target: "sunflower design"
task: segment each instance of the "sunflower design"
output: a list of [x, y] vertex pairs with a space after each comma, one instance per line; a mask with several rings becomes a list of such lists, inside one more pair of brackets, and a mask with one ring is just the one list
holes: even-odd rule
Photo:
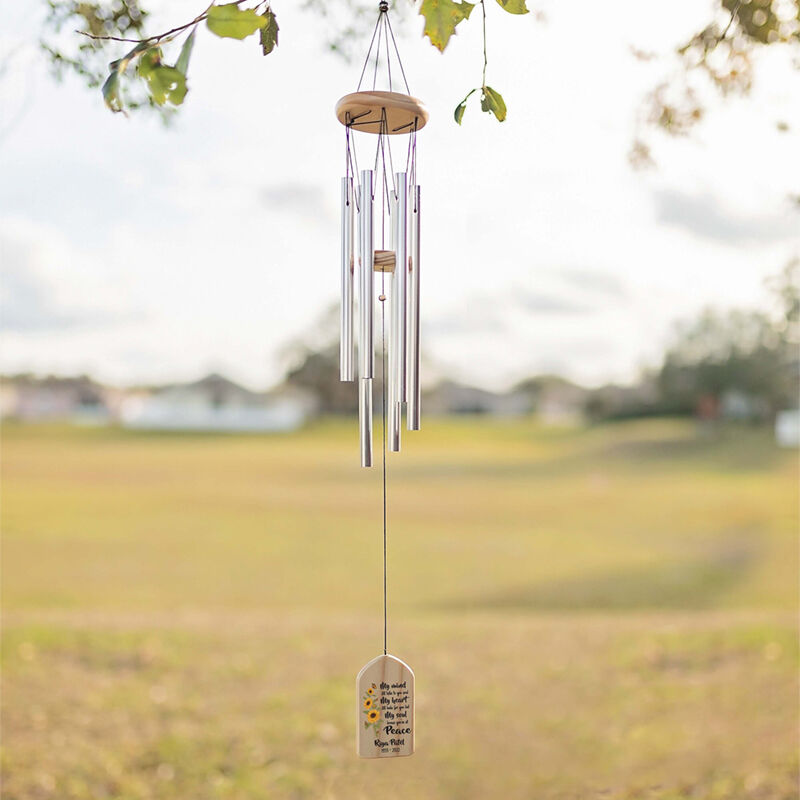
[[377, 735], [380, 730], [380, 724], [381, 714], [379, 708], [377, 708], [378, 698], [376, 694], [377, 687], [374, 682], [370, 687], [366, 688], [362, 697], [362, 712], [365, 716], [364, 723], [365, 728], [372, 727]]

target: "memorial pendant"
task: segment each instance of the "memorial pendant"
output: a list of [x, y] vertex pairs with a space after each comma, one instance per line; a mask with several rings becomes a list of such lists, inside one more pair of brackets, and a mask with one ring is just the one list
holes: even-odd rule
[[357, 700], [357, 754], [363, 758], [378, 758], [408, 756], [414, 754], [414, 673], [408, 665], [393, 655], [383, 654], [375, 658], [363, 667], [356, 680]]

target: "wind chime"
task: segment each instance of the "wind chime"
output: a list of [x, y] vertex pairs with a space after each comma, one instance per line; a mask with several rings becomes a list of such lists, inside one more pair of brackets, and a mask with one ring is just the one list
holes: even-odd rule
[[[358, 382], [360, 455], [362, 467], [373, 467], [373, 407], [376, 325], [380, 331], [383, 493], [383, 594], [384, 628], [383, 653], [366, 664], [356, 678], [357, 715], [356, 752], [363, 758], [406, 756], [414, 752], [414, 673], [408, 665], [387, 651], [386, 451], [400, 452], [403, 409], [409, 431], [420, 429], [420, 193], [416, 171], [416, 134], [428, 122], [428, 113], [422, 102], [411, 96], [388, 14], [388, 1], [379, 3], [379, 14], [356, 92], [342, 97], [336, 105], [336, 116], [346, 129], [346, 168], [341, 183], [341, 301], [340, 380]], [[359, 169], [356, 139], [369, 151], [369, 169]], [[393, 91], [392, 60], [398, 69], [406, 92]], [[376, 90], [381, 60], [389, 90]], [[372, 74], [372, 88], [361, 90], [370, 67]], [[392, 155], [392, 142], [399, 139], [404, 145]], [[395, 163], [403, 164], [405, 168], [395, 172]], [[388, 338], [386, 322], [387, 304], [389, 320]]]

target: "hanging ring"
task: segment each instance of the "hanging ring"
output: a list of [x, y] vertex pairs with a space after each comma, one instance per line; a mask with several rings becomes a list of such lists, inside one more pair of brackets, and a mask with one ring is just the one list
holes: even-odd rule
[[389, 5], [388, 0], [382, 0], [379, 4], [379, 13], [387, 13], [389, 9]]

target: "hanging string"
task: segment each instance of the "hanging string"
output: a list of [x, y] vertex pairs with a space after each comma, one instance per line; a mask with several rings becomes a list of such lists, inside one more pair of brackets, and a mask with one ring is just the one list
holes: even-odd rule
[[[415, 118], [413, 130], [409, 137], [409, 152], [407, 158], [407, 162], [406, 169], [409, 170], [409, 158], [410, 164], [411, 186], [416, 186], [417, 178], [417, 169], [416, 146], [417, 136], [418, 118]], [[413, 212], [417, 213], [417, 192], [413, 190]]]
[[381, 24], [386, 14], [381, 13], [379, 16], [378, 25], [378, 33], [376, 49], [374, 73], [373, 74], [373, 82], [372, 89], [375, 90], [376, 86], [379, 63], [380, 58], [381, 42], [385, 25]]
[[349, 171], [346, 168], [346, 174], [352, 174], [351, 184], [353, 189], [353, 194], [357, 210], [360, 211], [360, 203], [358, 194], [355, 190], [355, 186], [359, 179], [357, 156], [355, 144], [355, 137], [350, 137], [351, 129], [349, 123], [346, 128], [346, 160]]
[[407, 81], [399, 51], [387, 12], [386, 17], [386, 22], [392, 41], [396, 55], [407, 93], [410, 94], [410, 89]]
[[393, 47], [407, 93], [410, 94], [410, 90], [395, 37], [388, 14], [388, 3], [381, 2], [379, 6], [379, 13], [359, 79], [357, 90], [359, 92], [370, 60], [377, 35], [378, 42], [376, 47], [375, 66], [373, 80], [373, 91], [375, 88], [380, 54], [381, 38], [385, 36], [385, 44], [390, 91], [392, 90], [391, 66], [389, 54], [388, 39], [391, 38]]
[[[389, 141], [388, 144], [389, 159], [390, 165], [390, 173], [392, 177], [392, 184], [394, 192], [397, 194], [397, 189], [394, 169], [392, 156], [391, 141]], [[382, 112], [383, 119], [386, 125], [387, 135], [388, 133], [388, 121], [386, 118], [386, 111], [383, 107]], [[385, 158], [385, 152], [384, 154], [384, 160]]]
[[[388, 33], [388, 28], [387, 31], [384, 35], [386, 54], [386, 59], [389, 87], [389, 91], [392, 92], [392, 83], [391, 62], [389, 50]], [[388, 13], [383, 14], [384, 20], [384, 28], [387, 28], [388, 24]]]
[[[408, 137], [407, 159], [406, 162], [406, 172], [409, 173], [409, 166], [411, 161], [412, 145], [412, 136], [413, 130]], [[416, 128], [416, 117], [414, 124]]]
[[381, 13], [378, 18], [373, 33], [362, 70], [356, 91], [359, 91], [368, 65], [373, 45], [383, 14]]
[[[377, 170], [378, 156], [379, 152], [381, 156], [383, 183], [386, 193], [386, 199], [389, 209], [389, 213], [391, 216], [391, 203], [389, 197], [389, 183], [386, 174], [386, 165], [385, 146], [387, 143], [386, 137], [388, 134], [388, 121], [385, 108], [383, 108], [381, 114], [378, 146], [376, 152], [376, 168]], [[395, 197], [397, 193], [394, 171], [390, 171], [392, 183], [392, 193]], [[388, 147], [391, 161], [391, 143], [389, 140]]]
[[387, 481], [386, 477], [387, 443], [387, 392], [385, 322], [385, 307], [386, 303], [385, 286], [385, 272], [381, 270], [381, 328], [382, 350], [382, 479], [383, 501], [383, 598], [384, 632], [383, 653], [387, 654], [388, 625], [387, 602]]

